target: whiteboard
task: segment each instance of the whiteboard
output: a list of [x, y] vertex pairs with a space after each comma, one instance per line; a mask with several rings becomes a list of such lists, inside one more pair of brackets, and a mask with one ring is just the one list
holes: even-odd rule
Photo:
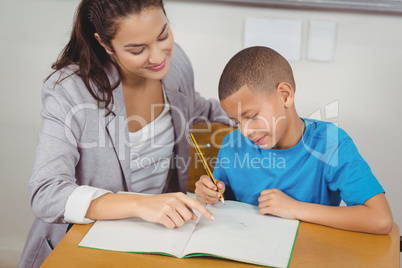
[[295, 9], [318, 10], [331, 10], [351, 12], [380, 13], [394, 15], [402, 15], [402, 0], [173, 0], [176, 1], [199, 2], [220, 3], [253, 6], [260, 6]]

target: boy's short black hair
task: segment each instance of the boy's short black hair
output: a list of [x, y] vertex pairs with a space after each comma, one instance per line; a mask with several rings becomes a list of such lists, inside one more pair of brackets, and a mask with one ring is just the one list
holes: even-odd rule
[[295, 91], [295, 83], [291, 66], [285, 58], [271, 48], [260, 46], [254, 46], [243, 50], [234, 55], [225, 67], [219, 81], [219, 99], [223, 100], [236, 92], [245, 85], [260, 92], [273, 93], [281, 82], [288, 82]]

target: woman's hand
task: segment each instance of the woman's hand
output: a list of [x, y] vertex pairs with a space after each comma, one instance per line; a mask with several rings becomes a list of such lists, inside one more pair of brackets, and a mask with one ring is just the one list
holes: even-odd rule
[[138, 217], [150, 222], [160, 223], [170, 229], [184, 225], [184, 223], [190, 220], [197, 220], [198, 217], [194, 214], [193, 209], [197, 210], [210, 220], [214, 220], [215, 219], [211, 212], [202, 204], [198, 201], [182, 193], [169, 193], [165, 194], [148, 196], [142, 196], [136, 203], [136, 209], [138, 212]]
[[277, 189], [268, 189], [262, 191], [260, 197], [258, 198], [260, 210], [261, 214], [269, 214], [289, 219], [297, 219], [296, 214], [297, 206], [299, 202], [293, 199], [281, 191]]
[[[195, 185], [196, 185], [195, 193], [198, 200], [203, 203], [206, 204], [213, 204], [217, 203], [220, 199], [220, 194], [217, 190], [216, 186], [212, 181], [210, 177], [206, 175], [202, 175]], [[224, 193], [225, 189], [225, 184], [221, 181], [216, 180], [217, 184], [222, 194]]]
[[109, 193], [92, 200], [85, 217], [94, 220], [103, 220], [120, 219], [132, 217], [138, 217], [150, 222], [160, 223], [168, 228], [180, 227], [186, 222], [190, 220], [196, 220], [198, 217], [194, 214], [193, 209], [198, 211], [210, 220], [214, 220], [212, 213], [200, 202], [180, 192], [176, 193], [171, 193], [155, 195], [148, 195], [119, 193], [115, 194]]

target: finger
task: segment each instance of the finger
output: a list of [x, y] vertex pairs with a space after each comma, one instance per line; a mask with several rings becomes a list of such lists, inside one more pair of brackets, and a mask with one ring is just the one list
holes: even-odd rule
[[219, 202], [220, 198], [219, 199], [220, 195], [219, 194], [219, 197], [208, 197], [204, 198], [204, 199], [205, 202], [202, 203], [206, 204], [214, 204], [218, 202]]
[[191, 220], [195, 221], [199, 218], [198, 217], [191, 208], [186, 206], [187, 211], [191, 214], [189, 214], [190, 216], [188, 220], [185, 221]]
[[197, 200], [201, 201], [203, 203], [216, 203], [217, 201], [210, 199], [215, 199], [220, 197], [220, 195], [216, 187], [208, 176], [205, 175], [204, 174], [196, 184], [195, 195], [196, 193]]
[[205, 204], [206, 202], [205, 198], [204, 197], [197, 194], [196, 195], [196, 199], [200, 202]]
[[282, 192], [282, 191], [276, 188], [270, 188], [272, 189], [268, 189], [261, 191], [261, 194], [273, 194]]
[[203, 175], [202, 177], [201, 175], [200, 181], [208, 188], [212, 190], [216, 191], [217, 189], [216, 185], [215, 185], [209, 176], [205, 175]]
[[267, 195], [262, 195], [258, 198], [258, 202], [260, 203], [268, 201], [270, 198], [270, 196], [266, 194]]
[[273, 189], [267, 189], [262, 191], [261, 191], [260, 195], [263, 196], [261, 195], [266, 195], [272, 193], [273, 191]]
[[185, 197], [188, 197], [184, 199], [185, 204], [189, 207], [198, 211], [203, 215], [210, 220], [214, 220], [215, 219], [212, 213], [200, 202], [199, 201], [187, 196]]
[[272, 214], [272, 213], [274, 209], [272, 202], [272, 200], [264, 200], [266, 201], [259, 202], [258, 206], [260, 209], [261, 214]]
[[203, 203], [207, 203], [204, 201], [206, 201], [205, 199], [206, 195], [203, 192], [202, 187], [203, 189], [205, 186], [199, 187], [197, 186], [195, 190], [196, 198], [199, 201]]
[[260, 208], [260, 213], [264, 215], [270, 214], [271, 215], [275, 215], [272, 213], [272, 209], [269, 207], [262, 207], [264, 208]]
[[214, 198], [218, 198], [220, 197], [220, 193], [216, 190], [213, 190], [206, 187], [205, 187], [201, 189], [205, 199], [212, 198], [212, 199]]
[[164, 205], [161, 211], [163, 215], [165, 215], [170, 218], [174, 225], [174, 227], [178, 227], [183, 225], [184, 224], [184, 220], [178, 212], [178, 208], [179, 210], [186, 206], [182, 203], [182, 197], [188, 197], [182, 193], [175, 193], [165, 200]]
[[263, 190], [260, 195], [259, 200], [261, 200], [261, 201], [270, 199], [275, 198], [276, 193], [277, 195], [277, 190], [275, 189], [266, 189], [268, 190]]
[[180, 215], [184, 222], [186, 222], [193, 218], [194, 213], [193, 212], [191, 208], [187, 208], [189, 207], [182, 205], [184, 206], [177, 207], [176, 210], [179, 215]]
[[222, 193], [222, 195], [225, 191], [225, 184], [221, 181], [217, 181], [217, 185], [220, 190]]
[[264, 200], [266, 201], [259, 202], [258, 207], [261, 208], [266, 207], [270, 207], [271, 206], [271, 202], [268, 200]]
[[183, 226], [185, 222], [181, 215], [175, 210], [173, 210], [168, 214], [167, 215], [171, 220], [174, 223], [175, 227], [179, 227]]
[[191, 220], [195, 221], [199, 218], [198, 217], [191, 209], [192, 215], [192, 216]]
[[166, 215], [165, 216], [161, 221], [160, 219], [159, 223], [165, 226], [166, 228], [171, 229], [175, 228], [175, 225], [173, 221]]

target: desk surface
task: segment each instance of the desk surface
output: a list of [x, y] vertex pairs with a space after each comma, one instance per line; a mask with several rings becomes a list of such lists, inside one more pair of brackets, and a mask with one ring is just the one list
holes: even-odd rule
[[[395, 223], [391, 235], [376, 235], [345, 231], [308, 223], [301, 222], [289, 267], [376, 267], [399, 268], [400, 254], [399, 244], [400, 240], [399, 228]], [[41, 267], [150, 267], [162, 267], [166, 268], [173, 267], [177, 268], [198, 267], [202, 268], [209, 267], [229, 268], [240, 267], [259, 267], [257, 266], [214, 258], [200, 257], [196, 258], [182, 259], [166, 256], [115, 252], [84, 248], [79, 248], [78, 245], [93, 224], [86, 225], [74, 225], [52, 252]]]

